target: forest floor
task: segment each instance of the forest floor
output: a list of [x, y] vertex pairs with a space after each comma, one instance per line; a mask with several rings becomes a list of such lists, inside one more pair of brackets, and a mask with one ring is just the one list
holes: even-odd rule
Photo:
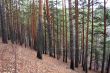
[[[47, 55], [43, 55], [43, 59], [41, 60], [40, 61], [37, 57], [36, 59], [36, 51], [33, 51], [35, 50], [29, 48], [25, 48], [24, 46], [15, 45], [11, 44], [6, 44], [0, 43], [0, 73], [84, 73], [81, 68], [77, 69], [74, 71], [70, 69], [69, 68], [69, 64], [65, 63], [64, 63], [60, 60], [58, 60], [54, 58], [52, 58]], [[95, 72], [91, 72], [89, 73], [93, 73]]]

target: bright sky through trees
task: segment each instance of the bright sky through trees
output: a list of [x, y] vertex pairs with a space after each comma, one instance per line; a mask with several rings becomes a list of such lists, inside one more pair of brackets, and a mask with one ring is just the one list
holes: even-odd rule
[[[106, 6], [110, 8], [110, 0], [106, 0], [107, 2]], [[103, 4], [104, 0], [97, 0], [97, 1], [102, 3], [103, 6]], [[66, 3], [68, 7], [68, 0], [66, 0]], [[61, 8], [62, 4], [58, 6], [60, 7], [58, 8]], [[55, 1], [57, 0], [53, 0], [51, 1]], [[63, 0], [59, 0], [57, 1], [61, 1]], [[75, 0], [73, 0], [73, 1], [74, 1]], [[89, 0], [87, 0], [87, 1], [88, 1]]]

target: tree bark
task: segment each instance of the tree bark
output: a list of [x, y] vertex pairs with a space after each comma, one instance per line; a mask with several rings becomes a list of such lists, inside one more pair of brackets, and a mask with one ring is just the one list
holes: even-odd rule
[[43, 4], [43, 0], [39, 0], [39, 20], [38, 27], [37, 40], [37, 47], [35, 48], [39, 49], [37, 51], [37, 57], [40, 59], [42, 59], [42, 54], [44, 47], [44, 40], [43, 31], [42, 20], [42, 16]]
[[73, 35], [73, 27], [72, 14], [72, 4], [71, 0], [68, 0], [69, 10], [69, 18], [70, 30], [70, 59], [71, 57], [70, 64], [70, 68], [74, 70], [74, 48]]
[[103, 57], [102, 66], [101, 73], [104, 73], [105, 64], [105, 60], [106, 50], [106, 0], [104, 0], [104, 40], [103, 53]]
[[77, 34], [79, 33], [78, 29], [79, 31], [78, 26], [78, 19], [79, 15], [78, 6], [78, 0], [75, 0], [75, 18], [76, 16], [75, 21], [75, 30], [76, 34], [75, 37], [76, 35], [75, 39], [76, 37], [75, 42], [76, 42], [75, 45], [75, 67], [78, 67], [79, 59], [79, 40], [78, 39], [79, 35]]
[[94, 14], [93, 11], [93, 4], [94, 0], [92, 0], [92, 28], [91, 41], [91, 50], [90, 63], [90, 67], [89, 68], [91, 71], [92, 67], [92, 62], [93, 52], [93, 47], [94, 49], [93, 45], [94, 47], [93, 42], [93, 38], [94, 28], [93, 15]]
[[4, 43], [8, 43], [8, 42], [7, 39], [8, 41], [7, 32], [7, 26], [5, 16], [5, 10], [4, 5], [4, 1], [1, 1], [0, 4], [0, 12], [1, 24], [2, 37], [2, 42]]
[[46, 12], [48, 25], [47, 26], [48, 34], [49, 46], [49, 54], [52, 58], [53, 54], [52, 56], [52, 37], [51, 27], [51, 23], [50, 19], [51, 21], [50, 14], [49, 3], [48, 2], [50, 1], [46, 0]]
[[88, 38], [89, 28], [89, 24], [90, 12], [90, 0], [88, 0], [88, 6], [87, 19], [87, 24], [86, 37], [86, 45], [85, 58], [84, 67], [85, 73], [88, 73]]
[[110, 53], [109, 56], [107, 65], [107, 69], [106, 73], [110, 73]]

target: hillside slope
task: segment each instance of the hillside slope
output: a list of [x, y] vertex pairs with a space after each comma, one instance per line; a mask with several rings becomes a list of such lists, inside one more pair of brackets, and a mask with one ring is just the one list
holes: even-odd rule
[[36, 58], [36, 52], [33, 50], [29, 48], [25, 48], [18, 45], [6, 44], [4, 44], [0, 43], [0, 73], [77, 73], [73, 71], [66, 67], [67, 65], [64, 63], [53, 58], [48, 57], [47, 55], [43, 56], [43, 60], [40, 60]]
[[[74, 71], [69, 68], [69, 64], [67, 63], [62, 62], [62, 60], [58, 60], [54, 58], [50, 57], [47, 55], [43, 55], [43, 59], [41, 60], [36, 57], [36, 51], [35, 51], [32, 49], [23, 47], [23, 46], [16, 45], [10, 44], [6, 44], [0, 43], [0, 73], [84, 73], [81, 68], [82, 67], [80, 67]], [[93, 72], [88, 72], [91, 73], [95, 73]]]

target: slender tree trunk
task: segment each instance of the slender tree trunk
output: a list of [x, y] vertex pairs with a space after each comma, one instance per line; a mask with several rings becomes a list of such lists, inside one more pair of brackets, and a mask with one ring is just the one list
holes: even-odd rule
[[3, 0], [0, 2], [0, 12], [1, 24], [2, 37], [2, 42], [4, 43], [8, 43], [8, 42], [7, 39], [8, 41], [7, 32], [7, 25], [5, 19], [6, 21], [5, 17], [5, 13], [4, 2]]
[[94, 48], [97, 48], [93, 51], [95, 51], [95, 67], [94, 68], [97, 72], [99, 67], [97, 66], [99, 66], [98, 63], [98, 52], [97, 51], [98, 47], [97, 49], [98, 45], [97, 47], [98, 43], [98, 34], [96, 34], [96, 47]]
[[55, 44], [55, 25], [54, 21], [55, 17], [54, 14], [54, 10], [53, 12], [53, 54], [54, 52], [53, 56], [55, 59], [56, 54], [55, 56], [56, 51]]
[[46, 12], [45, 1], [44, 2], [44, 20], [45, 32], [45, 44], [44, 53], [47, 54], [47, 34], [46, 31], [47, 33], [47, 29], [46, 16]]
[[48, 2], [50, 1], [46, 0], [46, 9], [47, 13], [46, 11], [47, 15], [47, 19], [48, 25], [47, 24], [48, 33], [49, 45], [49, 55], [52, 56], [53, 56], [52, 53], [52, 38], [51, 25], [51, 21], [50, 14], [49, 3]]
[[56, 51], [57, 55], [57, 59], [59, 59], [59, 22], [58, 18], [59, 16], [57, 12], [58, 12], [58, 1], [56, 0], [56, 17], [57, 15], [56, 19], [57, 31], [57, 37], [56, 38], [57, 42], [56, 47], [57, 45], [56, 49], [57, 47]]
[[32, 46], [35, 50], [36, 42], [36, 37], [37, 39], [36, 34], [36, 12], [35, 5], [35, 1], [33, 0], [32, 9], [32, 19], [31, 23], [32, 27], [31, 25], [32, 29], [31, 28], [32, 32]]
[[79, 14], [78, 11], [79, 13], [78, 8], [78, 0], [75, 0], [75, 18], [76, 16], [75, 21], [75, 26], [76, 32], [75, 30], [76, 34], [75, 37], [76, 35], [75, 39], [76, 37], [75, 42], [76, 42], [75, 45], [76, 49], [75, 47], [75, 67], [78, 67], [79, 59], [79, 46], [78, 33], [79, 33], [78, 29], [79, 31], [78, 26], [78, 18]]
[[11, 32], [11, 41], [14, 45], [14, 24], [13, 26], [14, 22], [13, 24], [14, 20], [13, 16], [14, 18], [13, 6], [13, 0], [11, 2], [11, 27], [10, 25], [11, 29], [10, 28]]
[[102, 66], [101, 73], [104, 73], [105, 64], [105, 60], [106, 50], [106, 0], [104, 0], [104, 40], [103, 53], [103, 57]]
[[69, 6], [69, 17], [70, 29], [70, 59], [71, 57], [70, 64], [70, 68], [74, 70], [74, 48], [73, 35], [73, 28], [72, 15], [72, 4], [71, 0], [68, 0]]
[[64, 10], [64, 0], [62, 0], [62, 15], [63, 21], [62, 19], [63, 23], [63, 30], [62, 28], [63, 32], [63, 36], [62, 34], [63, 42], [63, 63], [65, 59], [65, 48], [64, 39], [65, 41], [64, 36], [64, 15], [65, 17]]
[[83, 1], [83, 12], [82, 25], [82, 32], [83, 30], [82, 35], [82, 68], [84, 65], [84, 35], [85, 37], [84, 32], [84, 0]]
[[[59, 24], [59, 32], [60, 30], [59, 37], [59, 48], [60, 46], [59, 51], [59, 60], [61, 58], [62, 52], [62, 23], [60, 18], [59, 22], [60, 26]], [[60, 14], [59, 15], [60, 17]]]
[[30, 3], [30, 12], [29, 10], [30, 14], [28, 22], [29, 22], [28, 28], [29, 28], [28, 32], [29, 40], [29, 45], [31, 49], [31, 43], [32, 45], [31, 40], [31, 27], [30, 29], [31, 25], [31, 17], [30, 19], [31, 15], [31, 0]]
[[8, 1], [6, 0], [5, 1], [6, 7], [5, 5], [6, 9], [6, 21], [7, 27], [7, 31], [8, 41], [10, 39], [9, 34], [10, 33], [9, 30], [10, 20], [9, 16], [10, 17], [9, 9], [9, 5], [10, 5]]
[[[65, 62], [67, 62], [67, 58], [68, 54], [67, 56], [68, 52], [68, 30], [67, 19], [67, 15], [66, 4], [65, 5], [65, 17], [66, 29], [66, 51], [65, 56], [66, 54]], [[65, 4], [66, 2], [66, 0], [65, 0]]]
[[[18, 43], [18, 36], [19, 24], [19, 13], [18, 15], [19, 10], [18, 7], [18, 3], [16, 3], [16, 19], [17, 17], [16, 22], [16, 43]], [[19, 2], [19, 1], [18, 0], [18, 2]]]
[[107, 65], [107, 69], [106, 73], [110, 73], [110, 53], [109, 56]]
[[88, 39], [89, 27], [89, 21], [90, 15], [89, 17], [90, 13], [90, 0], [88, 0], [88, 7], [87, 20], [87, 24], [86, 37], [86, 49], [85, 56], [85, 60], [84, 65], [85, 73], [88, 73]]
[[92, 67], [92, 62], [93, 52], [93, 47], [94, 49], [93, 45], [94, 47], [93, 42], [93, 37], [94, 29], [93, 16], [93, 4], [94, 0], [92, 0], [92, 28], [91, 41], [91, 50], [90, 63], [90, 67], [89, 68], [91, 71]]
[[42, 51], [44, 48], [44, 39], [43, 32], [42, 19], [42, 14], [43, 10], [42, 12], [43, 8], [43, 0], [39, 0], [39, 20], [38, 27], [38, 31], [37, 38], [38, 36], [37, 41], [37, 47], [35, 48], [38, 48], [37, 53], [37, 57], [40, 59], [42, 59], [42, 52], [44, 51]]

